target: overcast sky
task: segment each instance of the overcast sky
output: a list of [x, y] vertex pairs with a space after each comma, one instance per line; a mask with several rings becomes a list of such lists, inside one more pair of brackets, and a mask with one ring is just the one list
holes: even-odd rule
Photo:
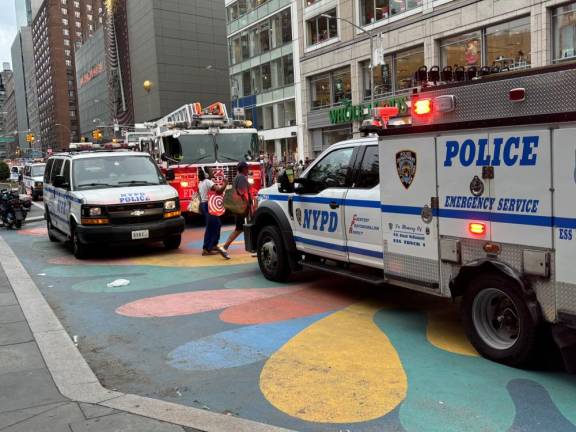
[[12, 44], [16, 34], [16, 30], [15, 5], [13, 0], [0, 0], [0, 69], [3, 62], [11, 62], [11, 55], [10, 53]]

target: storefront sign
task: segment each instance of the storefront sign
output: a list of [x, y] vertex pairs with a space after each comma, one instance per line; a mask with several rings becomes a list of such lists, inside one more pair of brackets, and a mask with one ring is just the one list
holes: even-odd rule
[[81, 76], [79, 81], [80, 87], [82, 87], [89, 82], [94, 78], [104, 72], [104, 66], [100, 63], [98, 64], [97, 64], [93, 67], [87, 72]]
[[[348, 123], [354, 121], [361, 121], [370, 116], [372, 106], [369, 102], [368, 104], [352, 105], [350, 101], [346, 101], [342, 106], [329, 111], [330, 124], [335, 124]], [[385, 100], [375, 102], [375, 107], [379, 107], [394, 106], [398, 107], [399, 112], [399, 116], [405, 115], [408, 111], [408, 107], [407, 98], [404, 96], [398, 96]]]

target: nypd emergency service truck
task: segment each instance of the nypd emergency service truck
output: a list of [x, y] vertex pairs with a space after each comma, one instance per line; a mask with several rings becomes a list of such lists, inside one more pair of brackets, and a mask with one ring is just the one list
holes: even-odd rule
[[284, 181], [259, 193], [259, 205], [252, 222], [245, 227], [247, 250], [257, 251], [260, 270], [270, 280], [283, 281], [294, 271], [306, 267], [345, 275], [371, 283], [395, 285], [443, 297], [462, 298], [463, 325], [472, 344], [485, 357], [511, 365], [523, 365], [531, 359], [543, 329], [550, 327], [568, 365], [574, 368], [576, 348], [576, 144], [576, 72], [575, 65], [493, 75], [475, 81], [430, 87], [412, 95], [412, 126], [385, 129], [369, 126], [365, 130], [378, 133], [337, 144], [324, 151], [292, 186], [284, 177]]
[[163, 242], [167, 249], [176, 249], [180, 246], [184, 223], [176, 190], [169, 185], [149, 154], [130, 151], [98, 151], [90, 144], [71, 144], [71, 152], [53, 155], [47, 162], [44, 177], [44, 192], [45, 214], [50, 241], [70, 242], [74, 255], [79, 259], [84, 258], [98, 246], [110, 247], [119, 244], [130, 244], [146, 242]]

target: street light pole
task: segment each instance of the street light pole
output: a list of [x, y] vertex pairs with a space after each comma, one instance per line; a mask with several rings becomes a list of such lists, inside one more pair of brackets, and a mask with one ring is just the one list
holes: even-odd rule
[[367, 30], [344, 18], [332, 16], [327, 14], [323, 14], [320, 16], [330, 19], [335, 19], [343, 21], [366, 34], [369, 36], [370, 46], [370, 74], [371, 96], [370, 102], [371, 104], [371, 108], [374, 108], [374, 49], [374, 36], [371, 32]]

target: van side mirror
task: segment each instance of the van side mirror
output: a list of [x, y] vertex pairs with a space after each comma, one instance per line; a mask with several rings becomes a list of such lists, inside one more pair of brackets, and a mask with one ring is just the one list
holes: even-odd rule
[[61, 175], [56, 175], [53, 182], [53, 186], [56, 188], [68, 188], [69, 186], [65, 179], [65, 177]]
[[307, 192], [309, 187], [309, 183], [307, 179], [305, 178], [299, 178], [294, 181], [294, 193], [299, 194], [303, 194]]
[[279, 191], [283, 193], [292, 193], [294, 190], [293, 175], [292, 173], [292, 177], [286, 170], [281, 174], [279, 175], [278, 179], [279, 187]]
[[165, 175], [166, 180], [169, 181], [174, 181], [175, 179], [175, 174], [173, 170], [168, 170]]

